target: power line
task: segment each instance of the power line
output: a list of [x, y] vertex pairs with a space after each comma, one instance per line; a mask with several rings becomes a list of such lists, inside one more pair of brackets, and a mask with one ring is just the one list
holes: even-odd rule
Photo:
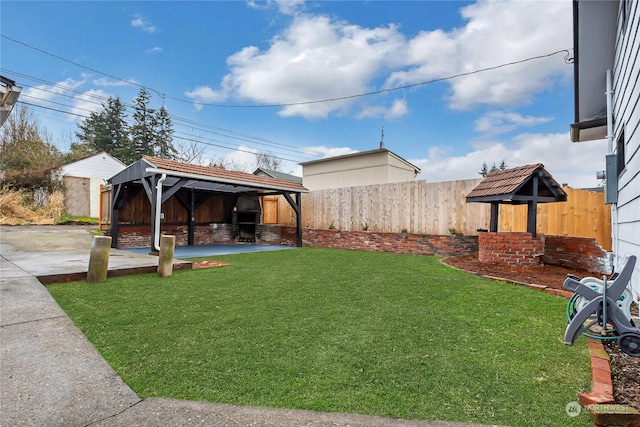
[[[170, 114], [171, 119], [176, 126], [187, 128], [230, 138], [259, 146], [271, 147], [305, 155], [309, 154], [296, 148], [298, 147], [279, 143], [267, 139], [239, 133], [228, 129], [201, 124], [185, 118]], [[52, 91], [39, 86], [24, 84], [21, 86], [31, 88], [35, 90], [53, 94], [53, 95], [65, 97], [75, 100], [80, 100], [85, 103], [101, 106], [105, 104], [85, 98], [88, 96], [103, 101], [108, 101], [107, 97], [86, 93], [66, 86], [8, 69], [1, 69], [12, 75], [17, 75], [24, 79], [32, 80], [44, 84], [60, 89], [62, 91]], [[63, 106], [72, 109], [82, 110], [90, 113], [93, 111], [87, 109], [54, 101], [50, 99], [27, 95], [23, 93], [22, 96], [38, 101]], [[135, 105], [123, 103], [126, 107], [135, 108]], [[52, 111], [63, 112], [65, 111], [49, 108]], [[75, 93], [79, 95], [72, 95], [65, 92]], [[227, 133], [215, 131], [210, 129], [220, 130]]]
[[91, 71], [141, 88], [145, 88], [153, 91], [163, 98], [185, 103], [193, 103], [198, 105], [221, 108], [278, 108], [292, 106], [306, 105], [339, 101], [375, 95], [397, 91], [454, 79], [524, 63], [540, 59], [551, 57], [561, 53], [565, 53], [565, 63], [572, 63], [571, 52], [567, 49], [559, 50], [551, 53], [530, 57], [523, 59], [471, 71], [411, 84], [399, 86], [397, 87], [338, 97], [317, 100], [296, 102], [292, 103], [240, 105], [220, 104], [206, 103], [169, 96], [155, 89], [91, 68], [46, 51], [2, 34], [0, 34], [1, 37], [42, 53]]
[[48, 110], [62, 113], [77, 116], [83, 118], [87, 118], [87, 117], [80, 114], [75, 113], [58, 109], [53, 108], [31, 103], [18, 100], [17, 103], [21, 103], [21, 104], [30, 106], [38, 108], [42, 108]]
[[[305, 154], [292, 145], [279, 143], [265, 138], [253, 136], [237, 132], [229, 129], [203, 124], [171, 114], [171, 118], [179, 126], [188, 127], [206, 132], [224, 136], [231, 138], [256, 144], [280, 148]], [[108, 101], [108, 97], [87, 93], [70, 87], [5, 68], [0, 68], [3, 72], [50, 86], [61, 90], [60, 92], [43, 88], [39, 86], [24, 84], [21, 85], [36, 90], [53, 94], [57, 96], [62, 96], [88, 103], [96, 105], [103, 106], [102, 102], [91, 101], [89, 98], [94, 98], [103, 102]], [[31, 97], [44, 102], [58, 103], [46, 99]], [[123, 103], [124, 107], [135, 108], [135, 105], [128, 103]], [[83, 96], [81, 97], [70, 95], [66, 92], [74, 93]], [[219, 130], [226, 133], [222, 133], [210, 130], [209, 129]], [[187, 123], [182, 125], [176, 122], [180, 122]], [[227, 133], [235, 134], [239, 136], [225, 134]], [[66, 105], [70, 108], [77, 108], [72, 106]]]
[[[181, 141], [195, 142], [195, 143], [224, 149], [231, 151], [237, 151], [252, 154], [256, 154], [256, 151], [252, 151], [249, 149], [227, 145], [224, 142], [209, 138], [204, 139], [201, 137], [197, 139], [188, 135], [178, 131], [174, 131], [174, 140]], [[79, 117], [84, 119], [88, 119], [88, 116], [42, 105], [19, 100], [18, 103], [32, 107], [44, 109], [50, 111], [56, 112]], [[294, 159], [287, 157], [283, 157], [287, 154], [279, 153], [270, 153], [262, 153], [264, 156], [276, 159], [294, 162], [299, 162], [304, 159]], [[35, 99], [41, 101], [49, 102], [71, 108], [78, 108], [73, 106], [33, 97], [27, 95], [28, 98]], [[229, 137], [230, 136], [222, 134], [220, 135]], [[80, 109], [86, 111], [91, 111], [82, 109]]]
[[193, 103], [204, 106], [228, 108], [268, 108], [294, 106], [331, 102], [351, 99], [375, 95], [392, 92], [440, 82], [502, 68], [531, 61], [550, 57], [561, 53], [565, 53], [565, 63], [571, 63], [570, 50], [564, 49], [547, 54], [531, 57], [494, 66], [435, 79], [391, 88], [357, 94], [311, 101], [304, 101], [291, 103], [253, 105], [237, 105], [213, 104], [181, 99], [168, 96], [167, 99], [172, 99], [176, 101]]

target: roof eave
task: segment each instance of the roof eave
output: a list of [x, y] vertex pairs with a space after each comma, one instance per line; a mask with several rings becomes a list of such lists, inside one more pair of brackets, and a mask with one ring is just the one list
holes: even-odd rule
[[291, 193], [307, 193], [310, 191], [305, 188], [298, 188], [279, 186], [274, 185], [253, 183], [245, 181], [229, 179], [189, 173], [185, 172], [181, 172], [153, 167], [147, 167], [144, 172], [151, 174], [164, 174], [171, 176], [191, 179], [212, 182], [218, 182], [231, 185], [236, 185], [250, 188], [258, 190], [263, 189]]

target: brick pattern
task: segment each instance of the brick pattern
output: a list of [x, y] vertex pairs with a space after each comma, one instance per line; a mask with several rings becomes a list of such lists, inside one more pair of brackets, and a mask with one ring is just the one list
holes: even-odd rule
[[610, 360], [607, 352], [604, 348], [602, 342], [588, 337], [587, 341], [589, 350], [592, 374], [591, 393], [579, 393], [579, 404], [588, 411], [591, 421], [598, 426], [619, 426], [636, 427], [640, 426], [640, 412], [636, 411], [633, 407], [615, 404], [611, 375]]
[[546, 236], [544, 262], [549, 264], [578, 269], [605, 274], [610, 272], [610, 267], [607, 251], [599, 245], [595, 239], [591, 238], [564, 236]]
[[125, 225], [121, 224], [118, 228], [118, 249], [124, 249], [144, 247], [149, 247], [151, 243], [150, 236], [150, 225]]
[[[233, 237], [231, 224], [221, 223], [216, 224], [196, 225], [194, 231], [194, 245], [204, 245], [226, 243], [235, 243], [236, 241]], [[151, 227], [148, 225], [121, 225], [118, 229], [118, 248], [123, 249], [145, 247], [151, 246]], [[161, 234], [172, 235], [176, 237], [176, 246], [184, 246], [188, 245], [188, 225], [161, 225]], [[255, 244], [280, 244], [281, 240], [280, 234], [281, 230], [281, 226], [277, 225], [263, 225], [261, 228], [261, 237]]]
[[[196, 244], [204, 244], [227, 243], [232, 243], [236, 241], [233, 237], [233, 228], [232, 224], [220, 223], [216, 223], [206, 226], [208, 230], [201, 230], [201, 234], [198, 239], [198, 228], [196, 228], [196, 237], [195, 235]], [[204, 243], [197, 243], [199, 238]]]
[[281, 238], [282, 226], [277, 224], [262, 224], [259, 239], [262, 243], [274, 245], [281, 245]]
[[[441, 255], [445, 256], [452, 255], [472, 254], [478, 251], [477, 236], [426, 235], [399, 233], [314, 229], [303, 228], [303, 246], [335, 248], [364, 250], [369, 251], [427, 255]], [[282, 245], [296, 246], [296, 231], [295, 227], [282, 226]]]
[[499, 263], [514, 266], [525, 266], [529, 267], [542, 265], [542, 256], [545, 252], [545, 236], [539, 232], [535, 238], [531, 233], [507, 232], [484, 232], [479, 234], [478, 239], [478, 257], [480, 262], [487, 263]]

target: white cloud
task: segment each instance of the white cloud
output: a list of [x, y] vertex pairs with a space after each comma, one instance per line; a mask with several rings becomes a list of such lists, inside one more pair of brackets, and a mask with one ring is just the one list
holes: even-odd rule
[[359, 119], [377, 117], [383, 117], [386, 119], [392, 119], [404, 116], [404, 115], [408, 114], [409, 109], [406, 100], [402, 99], [396, 99], [390, 107], [378, 106], [372, 105], [364, 107], [355, 117]]
[[194, 90], [186, 92], [185, 95], [202, 103], [212, 102], [216, 102], [221, 101], [225, 99], [227, 95], [222, 92], [216, 91], [207, 86], [197, 86]]
[[92, 81], [95, 86], [102, 87], [116, 87], [133, 85], [137, 85], [139, 83], [134, 79], [129, 79], [125, 81], [119, 80], [110, 80], [104, 77], [103, 78], [99, 78]]
[[530, 127], [549, 122], [554, 118], [549, 117], [524, 116], [518, 113], [502, 111], [494, 111], [485, 114], [477, 119], [474, 124], [474, 130], [485, 134], [485, 137], [489, 136], [493, 136], [515, 130], [521, 127]]
[[[57, 102], [64, 105], [69, 103], [69, 96], [73, 99], [71, 108], [67, 109], [70, 113], [67, 118], [69, 122], [75, 122], [82, 119], [75, 115], [88, 116], [90, 112], [98, 111], [102, 108], [102, 104], [109, 96], [109, 94], [99, 89], [86, 90], [78, 95], [78, 91], [87, 83], [90, 76], [84, 74], [82, 80], [76, 80], [69, 78], [51, 85], [40, 85], [31, 87], [24, 90], [21, 96], [27, 98], [35, 104], [50, 107], [52, 102]], [[55, 105], [52, 107], [60, 109], [61, 107]]]
[[571, 143], [568, 133], [556, 133], [554, 134], [522, 134], [507, 142], [495, 142], [461, 156], [446, 156], [446, 152], [437, 149], [430, 152], [426, 159], [407, 159], [423, 170], [417, 179], [425, 179], [430, 182], [478, 178], [483, 161], [489, 165], [498, 164], [504, 160], [508, 168], [538, 163], [544, 164], [546, 169], [559, 184], [566, 183], [575, 188], [588, 187], [595, 187], [599, 183], [595, 176], [596, 171], [604, 169], [603, 160], [606, 150], [606, 141], [602, 140], [583, 143]]
[[79, 80], [75, 80], [71, 78], [69, 78], [51, 85], [40, 85], [27, 88], [22, 91], [22, 96], [29, 97], [33, 99], [36, 103], [40, 103], [52, 100], [61, 95], [70, 94], [77, 89], [86, 83], [86, 79]]
[[136, 15], [131, 21], [131, 27], [138, 28], [145, 32], [150, 33], [155, 33], [158, 28], [150, 22], [147, 18], [140, 15]]
[[[368, 29], [341, 21], [336, 21], [324, 16], [305, 16], [297, 16], [286, 30], [272, 39], [269, 48], [263, 51], [254, 46], [246, 47], [226, 59], [231, 71], [223, 78], [220, 90], [208, 89], [213, 93], [238, 97], [262, 104], [281, 104], [302, 103], [315, 100], [333, 98], [370, 91], [369, 81], [385, 68], [397, 65], [400, 58], [398, 54], [404, 43], [404, 38], [393, 25]], [[332, 112], [346, 113], [351, 100], [339, 100], [331, 102], [286, 106], [279, 113], [282, 117], [300, 116], [314, 119], [327, 117]]]
[[303, 147], [302, 150], [309, 155], [315, 157], [319, 157], [324, 158], [337, 156], [349, 154], [358, 152], [359, 151], [348, 147], [338, 147], [316, 146], [312, 146], [308, 147]]
[[261, 10], [266, 9], [272, 6], [276, 6], [282, 14], [289, 15], [294, 15], [304, 6], [305, 2], [304, 0], [268, 0], [263, 2], [259, 2], [252, 0], [248, 0], [247, 5], [251, 8]]
[[75, 96], [71, 113], [87, 116], [92, 112], [98, 111], [102, 109], [102, 102], [111, 95], [99, 89], [92, 89], [82, 93], [82, 94]]
[[[394, 72], [387, 81], [387, 88], [432, 80], [491, 67], [546, 54], [572, 47], [571, 1], [557, 1], [481, 0], [460, 10], [467, 25], [448, 32], [440, 30], [422, 32], [408, 43], [406, 54], [408, 69]], [[455, 109], [468, 109], [479, 104], [502, 106], [514, 106], [530, 102], [534, 94], [550, 87], [557, 78], [570, 78], [573, 68], [564, 62], [562, 53], [551, 57], [448, 80], [451, 87], [448, 99], [450, 106]]]
[[163, 52], [163, 48], [157, 46], [146, 50], [145, 53], [148, 54], [154, 54], [161, 53]]
[[253, 172], [256, 168], [256, 155], [258, 150], [241, 144], [236, 151], [229, 152], [224, 158], [224, 162], [231, 169], [243, 171], [249, 173]]
[[[297, 104], [283, 107], [278, 114], [283, 117], [299, 116], [314, 119], [326, 118], [331, 114], [345, 115], [353, 114], [357, 117], [391, 116], [396, 117], [407, 113], [407, 103], [397, 103], [394, 111], [388, 111], [370, 98], [358, 98], [363, 105], [357, 113], [352, 111], [353, 98], [320, 103], [304, 104], [308, 102], [350, 96], [377, 90], [374, 79], [388, 73], [384, 89], [443, 78], [533, 57], [572, 47], [571, 20], [571, 1], [481, 0], [460, 10], [466, 25], [452, 30], [423, 31], [408, 41], [395, 25], [366, 28], [328, 17], [291, 12], [301, 8], [303, 1], [266, 2], [264, 8], [276, 4], [284, 14], [287, 10], [294, 16], [291, 25], [273, 38], [268, 48], [263, 50], [249, 45], [227, 58], [229, 70], [217, 90], [204, 85], [217, 101], [230, 98], [237, 98], [264, 105]], [[450, 90], [446, 98], [452, 109], [468, 109], [480, 104], [512, 107], [531, 102], [533, 95], [552, 86], [557, 80], [570, 78], [572, 69], [560, 55], [449, 80]], [[205, 98], [196, 96], [195, 90], [186, 94], [198, 102], [205, 102]], [[254, 2], [248, 2], [249, 7], [262, 7]]]

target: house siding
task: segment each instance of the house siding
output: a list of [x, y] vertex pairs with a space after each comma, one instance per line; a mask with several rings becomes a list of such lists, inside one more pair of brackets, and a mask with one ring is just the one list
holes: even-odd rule
[[303, 164], [303, 185], [310, 190], [317, 190], [380, 184], [411, 181], [415, 180], [415, 169], [388, 151], [377, 151], [340, 158], [326, 159], [326, 161]]
[[[640, 98], [640, 59], [638, 53], [640, 49], [640, 8], [638, 2], [632, 1], [625, 29], [622, 25], [622, 13], [618, 15], [618, 29], [615, 49], [616, 53], [613, 71], [614, 97], [613, 101], [614, 133], [616, 142], [624, 133], [624, 148], [625, 168], [618, 178], [618, 204], [613, 206], [613, 245], [616, 266], [625, 254], [634, 254], [640, 258], [640, 109], [638, 105]], [[640, 293], [640, 262], [636, 267], [632, 279], [633, 286]]]

